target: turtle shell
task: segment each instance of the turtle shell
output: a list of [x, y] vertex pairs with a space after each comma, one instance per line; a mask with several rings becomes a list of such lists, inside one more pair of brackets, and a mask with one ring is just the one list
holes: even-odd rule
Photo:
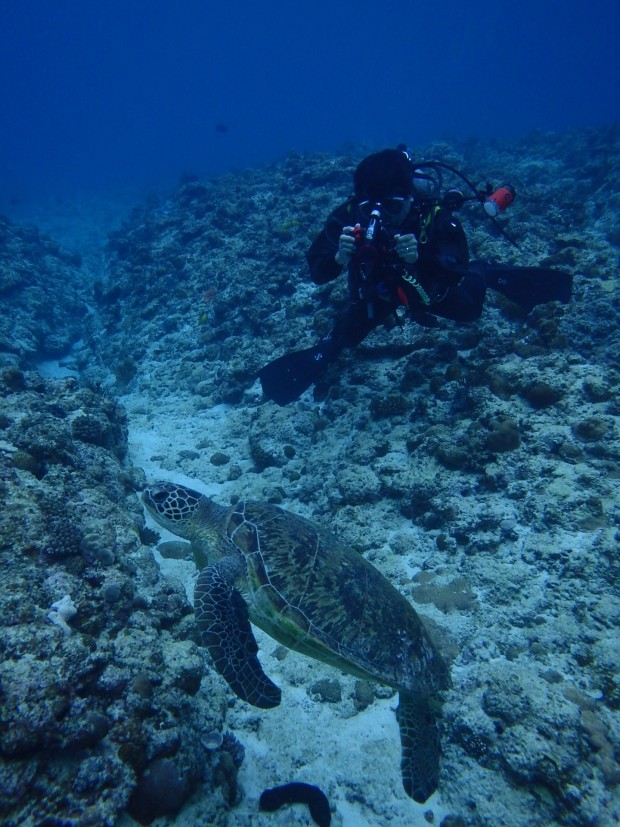
[[251, 621], [287, 647], [336, 666], [348, 673], [391, 685], [404, 691], [429, 694], [449, 687], [448, 670], [433, 645], [418, 615], [406, 599], [373, 565], [330, 533], [304, 518], [267, 503], [241, 502], [229, 509], [224, 522], [224, 546], [232, 543], [245, 557], [247, 564], [247, 584], [241, 585], [248, 607]]

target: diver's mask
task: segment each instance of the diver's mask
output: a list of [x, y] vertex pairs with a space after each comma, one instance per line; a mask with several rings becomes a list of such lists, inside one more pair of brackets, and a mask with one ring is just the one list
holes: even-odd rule
[[365, 223], [370, 221], [373, 211], [378, 210], [383, 220], [388, 224], [398, 226], [404, 220], [408, 213], [411, 205], [411, 197], [397, 196], [393, 196], [377, 201], [366, 200], [359, 203], [359, 207], [360, 213]]

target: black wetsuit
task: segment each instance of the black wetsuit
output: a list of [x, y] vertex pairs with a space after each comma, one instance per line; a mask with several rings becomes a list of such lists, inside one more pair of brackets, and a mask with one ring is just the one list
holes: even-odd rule
[[[485, 280], [479, 272], [469, 271], [469, 256], [467, 240], [461, 225], [447, 209], [431, 206], [418, 209], [414, 204], [404, 221], [397, 228], [383, 222], [385, 241], [382, 254], [370, 265], [364, 263], [363, 241], [358, 242], [358, 248], [347, 266], [351, 303], [336, 320], [328, 339], [331, 343], [331, 358], [343, 348], [356, 346], [379, 324], [385, 321], [400, 306], [407, 306], [412, 314], [429, 313], [456, 321], [471, 321], [480, 318], [486, 291]], [[334, 211], [306, 254], [312, 280], [318, 285], [337, 279], [343, 269], [335, 260], [343, 227], [359, 224], [366, 229], [369, 217], [363, 218], [357, 199], [350, 199]], [[414, 264], [407, 264], [390, 251], [390, 240], [396, 232], [401, 235], [412, 233], [417, 239], [418, 261]]]
[[[332, 330], [313, 347], [280, 356], [260, 369], [259, 376], [265, 395], [281, 406], [298, 398], [311, 384], [315, 383], [343, 349], [357, 346], [377, 326], [388, 319], [400, 305], [407, 307], [413, 319], [426, 324], [435, 315], [459, 322], [475, 321], [480, 317], [487, 288], [496, 290], [528, 311], [537, 304], [557, 300], [567, 304], [571, 296], [572, 278], [570, 274], [545, 268], [504, 265], [483, 261], [470, 261], [467, 240], [461, 225], [450, 210], [431, 204], [414, 204], [405, 220], [396, 227], [385, 222], [370, 243], [367, 234], [360, 234], [355, 251], [347, 267], [350, 298], [347, 308], [336, 318]], [[359, 224], [365, 230], [369, 228], [370, 211], [353, 197], [334, 211], [306, 254], [312, 280], [317, 284], [325, 284], [337, 278], [344, 268], [335, 261], [344, 227]], [[413, 234], [417, 240], [418, 260], [413, 264], [405, 263], [395, 252], [394, 234]]]

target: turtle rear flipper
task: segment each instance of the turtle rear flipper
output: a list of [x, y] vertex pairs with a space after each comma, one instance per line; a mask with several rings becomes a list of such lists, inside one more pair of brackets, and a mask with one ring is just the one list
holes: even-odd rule
[[202, 639], [212, 658], [216, 669], [227, 682], [234, 693], [243, 700], [257, 707], [270, 708], [280, 705], [281, 691], [264, 673], [257, 657], [258, 647], [251, 628], [247, 606], [240, 592], [233, 587], [218, 564], [214, 564], [203, 569], [198, 578], [194, 595], [195, 614]]
[[418, 803], [424, 803], [437, 788], [439, 779], [440, 740], [436, 722], [436, 716], [431, 707], [430, 700], [427, 696], [417, 697], [402, 691], [399, 695], [399, 705], [396, 712], [400, 730], [402, 754], [401, 763], [402, 781], [406, 793]]

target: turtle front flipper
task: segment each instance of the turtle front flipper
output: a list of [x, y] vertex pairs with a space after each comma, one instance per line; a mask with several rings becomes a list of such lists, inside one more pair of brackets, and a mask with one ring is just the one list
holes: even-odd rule
[[195, 586], [194, 605], [197, 622], [203, 641], [213, 660], [215, 668], [238, 697], [256, 707], [269, 708], [277, 706], [281, 699], [281, 691], [264, 673], [257, 657], [258, 647], [251, 628], [247, 606], [241, 594], [226, 578], [224, 566], [213, 564], [202, 570]]
[[399, 695], [399, 705], [396, 712], [400, 730], [402, 754], [401, 761], [402, 782], [406, 793], [418, 803], [424, 803], [437, 788], [439, 778], [440, 740], [436, 722], [436, 716], [431, 706], [430, 698], [426, 696], [418, 697], [402, 691]]

